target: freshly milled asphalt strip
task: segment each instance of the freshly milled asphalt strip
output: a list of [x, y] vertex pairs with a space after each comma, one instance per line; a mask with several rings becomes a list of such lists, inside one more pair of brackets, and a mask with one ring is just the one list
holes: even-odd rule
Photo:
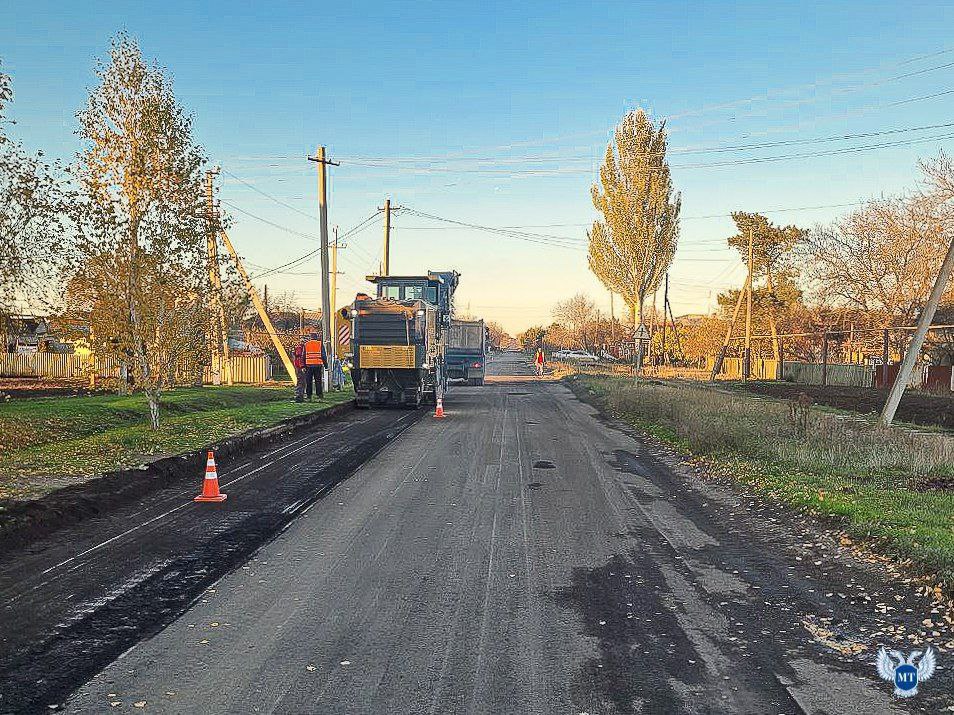
[[218, 505], [196, 504], [191, 500], [201, 483], [201, 474], [190, 487], [173, 486], [109, 515], [61, 531], [17, 554], [5, 554], [0, 562], [0, 712], [46, 709], [135, 642], [157, 631], [191, 603], [204, 587], [239, 564], [292, 520], [421, 415], [404, 411], [348, 414], [338, 421], [317, 424], [303, 436], [256, 456], [234, 469], [220, 463], [220, 482], [230, 499]]

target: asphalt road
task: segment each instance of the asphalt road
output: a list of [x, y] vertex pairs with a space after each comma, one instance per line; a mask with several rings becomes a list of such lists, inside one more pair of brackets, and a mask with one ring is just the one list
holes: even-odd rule
[[[605, 421], [560, 384], [531, 378], [521, 356], [504, 354], [490, 364], [492, 377], [484, 387], [454, 387], [445, 403], [447, 418], [408, 420], [406, 429], [244, 563], [206, 588], [185, 613], [96, 674], [65, 703], [67, 712], [137, 711], [192, 713], [888, 713], [938, 706], [952, 682], [942, 670], [913, 704], [895, 700], [873, 669], [874, 643], [887, 642], [886, 628], [923, 619], [930, 605], [880, 565], [863, 562], [786, 513], [739, 495], [732, 487], [703, 479], [668, 453]], [[280, 454], [271, 471], [279, 488], [286, 472], [307, 469], [307, 460]], [[255, 510], [244, 497], [231, 495], [227, 503], [244, 512]], [[203, 512], [191, 509], [179, 523], [202, 521]], [[386, 412], [368, 419], [399, 420], [404, 413]]]
[[219, 504], [194, 504], [204, 473], [185, 474], [144, 498], [127, 502], [23, 547], [0, 551], [0, 713], [45, 712], [122, 653], [178, 617], [212, 582], [246, 562], [258, 549], [331, 492], [332, 488], [423, 415], [404, 411], [352, 412], [291, 433], [283, 441], [233, 460], [219, 457], [219, 477], [228, 500]]

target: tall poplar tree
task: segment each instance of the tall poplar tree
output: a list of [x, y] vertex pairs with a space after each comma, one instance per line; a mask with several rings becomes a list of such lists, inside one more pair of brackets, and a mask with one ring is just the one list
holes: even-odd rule
[[673, 259], [678, 241], [681, 198], [673, 189], [666, 155], [667, 147], [665, 122], [655, 123], [640, 109], [626, 114], [616, 129], [614, 139], [607, 147], [600, 173], [600, 181], [590, 190], [594, 206], [602, 215], [602, 220], [594, 222], [589, 235], [589, 267], [609, 290], [622, 296], [628, 307], [634, 324], [637, 316], [642, 324], [645, 298], [656, 290]]

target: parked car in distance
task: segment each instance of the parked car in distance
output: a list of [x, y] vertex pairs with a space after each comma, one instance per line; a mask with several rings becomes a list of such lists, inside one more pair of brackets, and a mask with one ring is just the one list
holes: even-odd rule
[[564, 360], [580, 362], [590, 362], [592, 363], [599, 362], [599, 358], [591, 353], [581, 350], [573, 350], [569, 351], [565, 351]]

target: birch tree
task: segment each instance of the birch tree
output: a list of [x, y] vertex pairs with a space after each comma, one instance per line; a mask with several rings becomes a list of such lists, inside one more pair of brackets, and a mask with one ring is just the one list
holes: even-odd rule
[[6, 319], [18, 301], [47, 307], [56, 299], [55, 281], [56, 271], [64, 254], [64, 243], [68, 227], [63, 211], [66, 194], [63, 182], [55, 177], [56, 167], [47, 163], [41, 153], [33, 154], [25, 150], [7, 131], [13, 122], [7, 119], [5, 110], [13, 98], [12, 78], [0, 70], [0, 332], [5, 332]]
[[202, 216], [201, 169], [204, 156], [192, 137], [192, 119], [177, 101], [169, 78], [161, 67], [146, 64], [137, 44], [123, 33], [114, 38], [107, 58], [95, 69], [99, 84], [90, 93], [86, 107], [79, 112], [80, 134], [86, 145], [79, 157], [77, 172], [84, 194], [78, 270], [100, 278], [85, 284], [96, 294], [87, 298], [114, 332], [109, 343], [120, 357], [128, 361], [136, 387], [143, 391], [149, 402], [151, 427], [158, 430], [161, 394], [172, 382], [178, 369], [194, 370], [202, 355], [208, 320], [204, 220]]
[[609, 290], [623, 296], [635, 324], [636, 315], [643, 322], [645, 297], [656, 290], [673, 259], [678, 241], [681, 200], [678, 193], [674, 193], [666, 157], [667, 143], [664, 121], [657, 126], [641, 109], [627, 114], [616, 128], [614, 139], [607, 147], [600, 171], [600, 181], [590, 189], [594, 206], [602, 215], [602, 220], [595, 221], [589, 234], [589, 267]]

